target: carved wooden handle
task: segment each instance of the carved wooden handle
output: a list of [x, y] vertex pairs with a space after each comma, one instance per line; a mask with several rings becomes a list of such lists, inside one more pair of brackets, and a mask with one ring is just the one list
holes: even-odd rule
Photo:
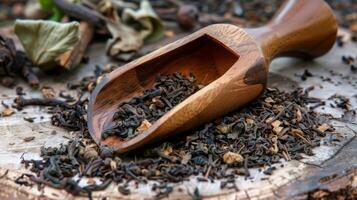
[[259, 28], [245, 30], [255, 38], [260, 45], [267, 60], [269, 62], [276, 57], [283, 56], [292, 56], [308, 58], [312, 58], [323, 55], [331, 49], [335, 41], [337, 33], [337, 23], [333, 12], [324, 0], [287, 0], [274, 17], [267, 25]]

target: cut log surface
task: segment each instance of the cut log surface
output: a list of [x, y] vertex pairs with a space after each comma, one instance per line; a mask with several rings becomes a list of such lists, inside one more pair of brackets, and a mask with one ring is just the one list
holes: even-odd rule
[[[230, 190], [221, 190], [219, 180], [212, 183], [199, 183], [193, 176], [189, 181], [175, 185], [174, 192], [169, 195], [168, 199], [191, 199], [194, 189], [198, 188], [202, 196], [208, 199], [302, 199], [306, 197], [306, 193], [318, 188], [327, 189], [333, 191], [350, 184], [352, 179], [357, 177], [357, 141], [355, 137], [357, 129], [356, 121], [346, 121], [336, 120], [332, 122], [341, 138], [341, 142], [322, 146], [314, 149], [315, 155], [311, 157], [304, 155], [305, 159], [298, 161], [283, 162], [276, 165], [278, 169], [270, 176], [265, 175], [257, 169], [250, 169], [251, 178], [240, 177], [235, 181], [240, 191]], [[86, 199], [86, 197], [75, 197], [63, 191], [47, 187], [42, 191], [38, 191], [36, 186], [31, 188], [15, 184], [13, 180], [24, 172], [28, 172], [20, 162], [22, 154], [26, 159], [39, 158], [40, 146], [57, 146], [73, 134], [51, 125], [50, 116], [43, 108], [29, 107], [11, 116], [0, 118], [0, 199]], [[351, 82], [356, 83], [357, 75], [350, 72], [350, 68], [342, 63], [341, 56], [353, 52], [357, 52], [357, 44], [349, 43], [342, 48], [335, 46], [332, 51], [325, 56], [313, 61], [303, 61], [292, 59], [279, 59], [273, 62], [270, 68], [269, 87], [277, 87], [284, 90], [289, 90], [297, 86], [306, 88], [313, 85], [316, 89], [312, 91], [309, 95], [327, 100], [331, 95], [338, 94], [350, 97], [352, 110], [357, 108], [356, 90], [349, 81], [336, 76], [331, 77], [330, 70], [354, 77]], [[68, 80], [75, 80], [91, 73], [96, 64], [103, 66], [108, 62], [104, 52], [105, 44], [93, 44], [90, 49], [90, 64], [83, 66], [70, 74], [66, 74], [56, 77], [41, 76], [42, 85], [52, 86], [58, 92], [64, 89]], [[152, 182], [145, 185], [140, 185], [137, 189], [130, 187], [132, 194], [127, 196], [122, 196], [118, 191], [117, 185], [113, 184], [104, 191], [94, 193], [93, 198], [98, 199], [105, 197], [112, 199], [149, 199], [154, 198], [155, 193], [151, 190]], [[11, 104], [15, 96], [15, 90], [6, 89], [0, 86], [0, 101]], [[342, 111], [326, 106], [324, 110], [320, 109], [316, 111], [332, 114], [336, 117], [341, 117]], [[27, 96], [36, 97], [42, 94], [27, 88], [25, 84], [21, 84], [25, 89]], [[307, 69], [316, 76], [309, 77], [306, 81], [302, 81], [300, 75]], [[339, 81], [343, 84], [338, 85], [328, 82], [322, 82], [320, 76], [329, 77], [335, 82]], [[33, 124], [25, 121], [23, 117], [36, 117]], [[36, 137], [31, 141], [25, 142], [23, 139], [30, 136]], [[324, 139], [329, 140], [330, 134]], [[52, 134], [54, 129], [57, 134]]]

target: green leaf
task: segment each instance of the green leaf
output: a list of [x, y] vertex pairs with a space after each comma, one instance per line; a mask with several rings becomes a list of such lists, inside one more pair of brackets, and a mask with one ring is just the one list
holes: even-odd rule
[[56, 65], [56, 58], [62, 54], [72, 49], [78, 42], [80, 38], [79, 26], [79, 22], [64, 23], [60, 23], [52, 21], [34, 20], [16, 20], [15, 25], [15, 33], [18, 37], [24, 48], [27, 54], [34, 64], [38, 65], [41, 69], [45, 70], [49, 70], [53, 69]]
[[56, 6], [53, 1], [54, 0], [39, 0], [41, 7], [44, 10], [49, 11], [53, 14], [52, 15], [51, 19], [55, 21], [60, 21], [64, 15], [62, 11], [57, 7]]
[[148, 0], [143, 0], [140, 5], [140, 9], [136, 11], [130, 8], [128, 8], [124, 9], [122, 17], [124, 22], [128, 23], [126, 24], [130, 24], [133, 22], [138, 23], [140, 26], [140, 30], [139, 30], [142, 37], [147, 42], [153, 42], [161, 38], [163, 34], [164, 30], [164, 29], [163, 25], [161, 21], [154, 11], [151, 5]]
[[39, 2], [41, 6], [41, 8], [47, 10], [52, 11], [52, 8], [55, 7], [55, 3], [54, 5], [53, 0], [39, 0]]

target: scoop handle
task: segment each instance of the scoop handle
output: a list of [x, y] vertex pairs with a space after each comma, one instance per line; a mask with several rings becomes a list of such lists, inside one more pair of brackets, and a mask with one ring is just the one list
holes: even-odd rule
[[314, 58], [322, 55], [328, 52], [332, 47], [336, 39], [337, 33], [337, 22], [332, 10], [324, 0], [287, 0], [268, 24], [260, 28], [246, 29], [246, 30], [259, 44], [268, 62], [277, 57], [284, 56], [290, 56], [306, 58]]

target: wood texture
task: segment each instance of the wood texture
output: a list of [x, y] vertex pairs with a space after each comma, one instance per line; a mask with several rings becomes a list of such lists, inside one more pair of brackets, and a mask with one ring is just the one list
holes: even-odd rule
[[292, 56], [306, 58], [314, 58], [323, 55], [330, 50], [336, 40], [337, 32], [337, 22], [332, 10], [326, 2], [322, 0], [291, 0], [285, 2], [278, 12], [266, 26], [253, 29], [245, 29], [259, 44], [266, 59], [269, 61], [277, 57], [284, 56]]
[[[187, 130], [214, 119], [220, 116], [245, 105], [259, 96], [266, 84], [269, 64], [273, 57], [288, 55], [296, 55], [306, 57], [312, 57], [321, 55], [327, 52], [335, 41], [337, 25], [332, 12], [323, 0], [289, 0], [267, 26], [257, 29], [251, 29], [245, 30], [235, 26], [224, 24], [212, 25], [128, 64], [105, 76], [94, 91], [89, 102], [88, 123], [90, 133], [97, 143], [111, 145], [120, 154]], [[113, 126], [112, 117], [119, 104], [139, 94], [145, 89], [150, 87], [154, 82], [157, 76], [161, 74], [169, 74], [177, 71], [187, 74], [191, 72], [195, 74], [199, 83], [207, 85], [205, 87], [176, 106], [157, 121], [147, 130], [135, 137], [127, 141], [120, 140], [118, 137], [112, 136], [104, 140], [101, 139], [101, 132]], [[318, 31], [321, 25], [326, 27], [323, 31]], [[318, 15], [313, 15], [312, 11], [319, 11]]]

